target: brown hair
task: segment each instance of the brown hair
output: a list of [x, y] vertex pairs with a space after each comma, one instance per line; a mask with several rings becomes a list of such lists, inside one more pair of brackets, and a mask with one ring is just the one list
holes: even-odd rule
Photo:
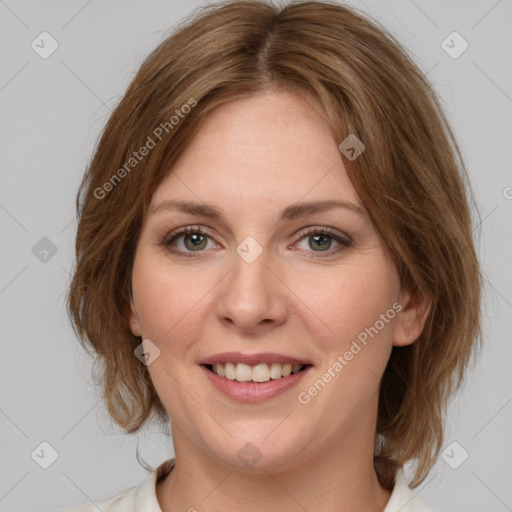
[[[101, 383], [106, 406], [112, 418], [128, 433], [136, 432], [154, 412], [165, 422], [167, 414], [150, 380], [148, 369], [133, 353], [142, 340], [132, 335], [128, 323], [132, 265], [137, 241], [153, 192], [199, 129], [207, 113], [220, 104], [273, 89], [288, 89], [315, 100], [329, 123], [336, 141], [340, 142], [353, 133], [367, 146], [355, 161], [343, 160], [351, 181], [396, 260], [403, 286], [413, 287], [431, 300], [431, 309], [421, 336], [410, 346], [394, 347], [381, 383], [374, 464], [381, 484], [391, 489], [396, 468], [413, 459], [417, 462], [413, 488], [424, 480], [438, 456], [443, 440], [443, 417], [449, 397], [460, 387], [472, 355], [480, 343], [480, 292], [482, 280], [473, 242], [469, 201], [473, 199], [463, 159], [433, 88], [400, 44], [386, 29], [356, 10], [331, 2], [305, 1], [278, 7], [261, 1], [235, 1], [206, 7], [182, 24], [147, 57], [105, 127], [77, 195], [78, 227], [76, 242], [76, 266], [70, 289], [68, 308], [78, 337], [87, 352], [91, 347], [102, 370]], [[133, 155], [151, 146], [150, 139], [154, 144], [140, 160]]]

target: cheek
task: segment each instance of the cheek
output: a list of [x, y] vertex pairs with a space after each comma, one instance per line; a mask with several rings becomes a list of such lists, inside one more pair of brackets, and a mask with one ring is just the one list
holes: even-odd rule
[[193, 273], [188, 273], [174, 269], [170, 266], [163, 253], [156, 254], [145, 247], [137, 254], [134, 264], [132, 276], [133, 297], [139, 320], [143, 339], [148, 339], [158, 347], [160, 354], [148, 368], [153, 383], [161, 399], [168, 410], [172, 408], [174, 416], [176, 406], [171, 405], [177, 403], [179, 409], [185, 407], [187, 397], [179, 383], [172, 376], [177, 374], [176, 367], [180, 367], [180, 373], [187, 371], [188, 365], [184, 366], [185, 359], [189, 354], [188, 349], [198, 336], [201, 323], [198, 319], [202, 314], [202, 300], [210, 287], [207, 277], [200, 279]]
[[[302, 312], [296, 313], [303, 318], [312, 318], [309, 329], [322, 362], [318, 372], [321, 382], [312, 390], [315, 394], [317, 389], [322, 389], [316, 405], [321, 409], [333, 403], [345, 403], [347, 410], [334, 413], [344, 416], [348, 411], [364, 407], [368, 400], [378, 393], [380, 379], [386, 367], [391, 351], [396, 312], [393, 307], [398, 296], [400, 287], [398, 274], [394, 265], [382, 255], [376, 255], [372, 258], [361, 258], [337, 272], [331, 272], [323, 278], [307, 283], [299, 293], [308, 298]], [[320, 330], [312, 330], [313, 322], [320, 324], [311, 314], [311, 309], [322, 320]]]
[[132, 277], [132, 281], [134, 301], [141, 326], [143, 336], [150, 339], [156, 343], [163, 343], [170, 337], [175, 337], [177, 332], [182, 332], [184, 328], [198, 312], [201, 306], [201, 299], [209, 288], [207, 279], [202, 279], [192, 272], [187, 274], [170, 267], [163, 254], [154, 255], [147, 250], [141, 250], [135, 259]]
[[[297, 295], [305, 298], [302, 305], [303, 313], [299, 314], [304, 318], [321, 320], [321, 334], [318, 338], [326, 352], [341, 349], [362, 332], [374, 325], [386, 311], [390, 309], [398, 296], [399, 288], [398, 275], [395, 268], [382, 257], [364, 259], [364, 265], [349, 265], [336, 271], [331, 269], [323, 274], [316, 274], [314, 279], [297, 279], [296, 284]], [[393, 313], [383, 327], [379, 321], [379, 331], [388, 336], [392, 323]]]
[[133, 280], [133, 291], [134, 301], [143, 337], [151, 339], [153, 342], [157, 342], [161, 339], [165, 332], [171, 328], [174, 322], [174, 316], [179, 314], [175, 306], [180, 304], [179, 300], [174, 304], [169, 302], [174, 295], [170, 294], [169, 291], [162, 281], [155, 279], [155, 277], [147, 272], [142, 272], [138, 274], [135, 266]]

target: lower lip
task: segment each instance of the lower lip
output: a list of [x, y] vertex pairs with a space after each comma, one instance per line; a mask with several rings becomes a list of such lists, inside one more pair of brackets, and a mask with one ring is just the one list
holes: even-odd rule
[[260, 383], [250, 382], [240, 382], [219, 376], [204, 366], [200, 365], [207, 377], [214, 386], [230, 398], [238, 401], [250, 403], [257, 403], [269, 400], [295, 386], [311, 368], [310, 366], [295, 374], [278, 379]]

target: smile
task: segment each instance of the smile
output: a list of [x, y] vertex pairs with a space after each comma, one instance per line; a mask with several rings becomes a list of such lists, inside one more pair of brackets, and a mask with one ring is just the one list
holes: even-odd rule
[[271, 363], [273, 364], [259, 363], [251, 366], [245, 363], [216, 363], [214, 364], [201, 364], [200, 367], [213, 387], [232, 400], [249, 403], [261, 403], [276, 397], [295, 387], [309, 372], [313, 367], [309, 364]]
[[263, 363], [252, 365], [241, 363], [236, 363], [229, 362], [225, 363], [218, 363], [211, 365], [204, 365], [211, 371], [220, 377], [230, 380], [235, 380], [239, 382], [251, 382], [262, 383], [287, 377], [295, 374], [303, 370], [308, 365], [287, 363], [283, 364], [279, 363]]

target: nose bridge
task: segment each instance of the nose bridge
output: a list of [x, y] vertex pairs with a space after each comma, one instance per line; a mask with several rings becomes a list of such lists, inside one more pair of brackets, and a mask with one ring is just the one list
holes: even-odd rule
[[223, 281], [218, 302], [217, 311], [220, 320], [229, 320], [243, 330], [253, 330], [264, 320], [278, 322], [283, 320], [286, 308], [284, 302], [282, 292], [279, 288], [279, 281], [270, 268], [272, 264], [272, 256], [270, 251], [262, 246], [252, 237], [247, 237], [237, 246], [232, 259], [232, 269]]

